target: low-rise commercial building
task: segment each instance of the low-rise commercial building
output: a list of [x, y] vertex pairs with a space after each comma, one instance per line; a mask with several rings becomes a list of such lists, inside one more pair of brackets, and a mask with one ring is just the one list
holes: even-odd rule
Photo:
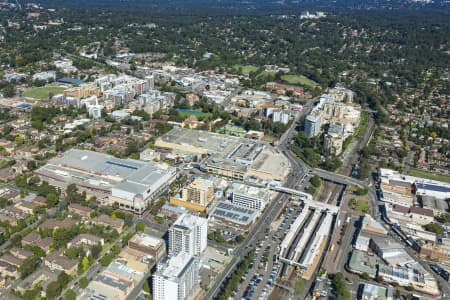
[[370, 247], [375, 254], [382, 258], [384, 262], [388, 265], [405, 265], [410, 264], [416, 262], [413, 258], [405, 252], [404, 246], [403, 246], [397, 242], [393, 241], [389, 239], [378, 237], [373, 237], [370, 241]]
[[376, 278], [377, 272], [377, 267], [378, 261], [376, 257], [367, 255], [368, 253], [357, 250], [353, 250], [348, 265], [349, 270], [354, 273], [361, 275], [366, 274], [371, 278]]
[[397, 171], [383, 168], [378, 169], [378, 178], [382, 192], [382, 200], [386, 197], [388, 203], [391, 196], [386, 192], [401, 194], [394, 197], [399, 200], [396, 202], [390, 202], [393, 204], [398, 204], [410, 207], [414, 204], [402, 203], [400, 201], [401, 200], [409, 202], [410, 197], [419, 197], [423, 202], [423, 207], [432, 209], [435, 215], [438, 215], [440, 210], [444, 213], [448, 208], [448, 204], [444, 203], [450, 196], [450, 183], [433, 180], [412, 176], [404, 175]]
[[138, 233], [131, 238], [128, 243], [128, 247], [132, 249], [140, 251], [148, 255], [153, 257], [156, 262], [166, 255], [166, 248], [164, 240], [154, 237], [148, 234], [142, 233]]
[[105, 299], [124, 300], [128, 296], [135, 286], [135, 283], [133, 279], [134, 275], [134, 271], [128, 267], [118, 262], [114, 261], [101, 273], [94, 278], [94, 280], [89, 283], [81, 299]]
[[388, 288], [368, 283], [364, 283], [363, 285], [362, 283], [362, 289], [360, 289], [360, 293], [358, 295], [358, 300], [394, 300], [394, 291], [392, 288], [388, 287]]
[[259, 211], [255, 209], [243, 207], [232, 203], [223, 201], [218, 201], [209, 214], [209, 220], [211, 221], [219, 227], [224, 226], [238, 232], [248, 232], [259, 214]]
[[419, 256], [423, 258], [445, 264], [450, 264], [450, 239], [443, 238], [433, 242], [423, 240], [419, 241]]
[[441, 199], [434, 197], [435, 196], [421, 195], [423, 196], [419, 196], [419, 199], [423, 208], [430, 209], [433, 211], [433, 215], [436, 217], [440, 216], [441, 214], [446, 213], [449, 209], [449, 204], [447, 200]]
[[105, 203], [111, 205], [118, 202], [120, 208], [142, 214], [152, 200], [156, 197], [174, 181], [176, 177], [176, 169], [165, 164], [152, 162], [147, 162], [131, 159], [119, 159], [109, 155], [86, 150], [72, 149], [63, 154], [49, 160], [45, 166], [37, 170], [35, 174], [52, 185], [58, 188], [64, 189], [70, 184], [76, 184], [79, 189], [86, 191], [89, 195], [93, 195], [104, 199]]
[[386, 206], [386, 212], [388, 217], [392, 222], [397, 223], [404, 225], [410, 223], [423, 226], [433, 222], [434, 220], [434, 215], [432, 210], [419, 207], [406, 207], [399, 205], [392, 206]]
[[370, 238], [360, 233], [357, 238], [355, 242], [354, 248], [357, 250], [365, 252], [369, 252]]
[[383, 280], [389, 283], [396, 283], [401, 286], [405, 287], [409, 287], [421, 292], [431, 295], [436, 296], [440, 295], [440, 293], [437, 282], [432, 275], [412, 266], [390, 266], [380, 265], [378, 271], [378, 276], [382, 276]]
[[289, 162], [285, 156], [269, 144], [261, 141], [205, 131], [175, 127], [169, 132], [156, 140], [155, 145], [157, 150], [161, 152], [167, 153], [171, 152], [189, 157], [195, 156], [199, 158], [205, 158], [205, 168], [209, 173], [233, 180], [243, 180], [248, 177], [255, 177], [265, 180], [282, 180], [289, 174]]
[[415, 184], [416, 195], [425, 196], [431, 196], [437, 198], [437, 199], [446, 200], [450, 198], [450, 184], [442, 182], [436, 181], [422, 180], [418, 180]]
[[362, 222], [361, 231], [365, 232], [378, 234], [381, 235], [387, 235], [388, 231], [378, 222], [370, 215], [369, 214], [365, 214], [362, 219]]

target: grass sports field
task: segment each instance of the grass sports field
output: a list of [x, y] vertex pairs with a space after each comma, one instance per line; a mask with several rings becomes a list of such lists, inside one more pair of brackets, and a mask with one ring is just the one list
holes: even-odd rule
[[306, 86], [313, 87], [317, 86], [317, 83], [315, 81], [311, 80], [306, 77], [302, 75], [282, 75], [281, 78], [284, 81], [290, 84], [295, 84], [302, 85]]
[[259, 68], [259, 67], [252, 65], [235, 65], [234, 68], [237, 71], [243, 74], [244, 75], [248, 76], [250, 72], [254, 72], [258, 70]]
[[33, 98], [39, 100], [47, 100], [50, 96], [58, 94], [63, 92], [66, 88], [57, 86], [46, 86], [48, 87], [43, 87], [31, 88], [24, 91], [23, 94], [24, 97]]

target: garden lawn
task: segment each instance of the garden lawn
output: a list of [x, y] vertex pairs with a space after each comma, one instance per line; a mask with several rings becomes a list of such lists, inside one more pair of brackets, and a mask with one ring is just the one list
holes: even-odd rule
[[409, 175], [414, 176], [421, 177], [434, 180], [441, 181], [445, 182], [450, 183], [450, 176], [441, 175], [437, 174], [429, 173], [428, 172], [415, 169], [411, 169], [409, 172]]
[[370, 213], [370, 206], [368, 201], [366, 200], [357, 200], [356, 203], [356, 211], [360, 212], [361, 213]]

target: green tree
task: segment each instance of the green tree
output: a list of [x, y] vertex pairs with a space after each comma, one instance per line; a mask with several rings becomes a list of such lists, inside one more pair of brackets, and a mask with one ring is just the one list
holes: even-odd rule
[[344, 278], [342, 273], [338, 273], [333, 276], [333, 283], [336, 289], [337, 297], [338, 300], [347, 300], [351, 299], [350, 291], [349, 290], [346, 285], [344, 281]]
[[86, 272], [89, 267], [89, 259], [85, 256], [84, 256], [81, 262], [83, 272]]
[[46, 197], [46, 200], [47, 208], [52, 208], [56, 206], [58, 202], [58, 196], [54, 193], [48, 193]]
[[93, 245], [90, 250], [91, 252], [92, 257], [96, 259], [100, 256], [102, 249], [102, 248], [101, 244], [95, 244], [97, 245]]
[[33, 256], [30, 257], [25, 259], [22, 265], [18, 269], [22, 279], [26, 277], [35, 271], [40, 261], [40, 258], [33, 255]]
[[84, 289], [88, 286], [89, 282], [89, 281], [86, 277], [82, 277], [79, 282], [79, 284], [80, 288]]
[[321, 183], [321, 180], [319, 176], [315, 175], [311, 178], [311, 180], [310, 181], [313, 186], [317, 188], [320, 187]]
[[16, 136], [15, 141], [17, 145], [18, 146], [22, 146], [24, 143], [24, 138], [21, 136]]
[[53, 282], [52, 282], [47, 286], [46, 293], [46, 298], [49, 299], [55, 299], [59, 296], [61, 292], [61, 288], [60, 284], [56, 281]]
[[148, 282], [147, 279], [144, 283], [143, 288], [144, 291], [148, 293], [150, 293], [150, 287]]
[[432, 222], [424, 226], [426, 230], [437, 234], [442, 235], [444, 232], [443, 228], [440, 224]]
[[6, 85], [2, 90], [2, 94], [3, 92], [4, 97], [13, 97], [15, 94], [15, 89], [14, 85], [10, 84]]
[[136, 225], [136, 231], [139, 232], [144, 232], [145, 230], [145, 226], [143, 222], [137, 222]]
[[356, 191], [355, 189], [354, 194], [361, 196], [363, 195], [367, 195], [368, 191], [368, 188], [356, 188]]
[[66, 293], [63, 298], [63, 300], [76, 300], [76, 296], [77, 296], [75, 292], [71, 289], [69, 289]]
[[58, 276], [57, 282], [59, 283], [62, 288], [66, 287], [70, 280], [69, 274], [68, 276], [65, 272], [61, 272]]

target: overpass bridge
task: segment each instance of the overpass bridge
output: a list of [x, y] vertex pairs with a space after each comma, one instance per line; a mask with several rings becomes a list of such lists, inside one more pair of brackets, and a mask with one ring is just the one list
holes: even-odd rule
[[294, 260], [289, 259], [281, 257], [279, 257], [278, 260], [283, 263], [287, 264], [291, 266], [298, 267], [302, 270], [306, 270], [307, 268], [308, 267]]
[[339, 206], [331, 205], [326, 203], [313, 200], [313, 198], [310, 194], [293, 189], [285, 187], [279, 186], [270, 186], [269, 189], [275, 191], [291, 195], [291, 196], [295, 196], [300, 198], [300, 201], [303, 201], [305, 205], [319, 210], [329, 212], [333, 214], [337, 214], [339, 210]]
[[315, 168], [316, 169], [311, 169], [310, 173], [318, 176], [326, 180], [337, 183], [347, 185], [351, 184], [356, 186], [360, 188], [365, 188], [368, 186], [366, 182], [347, 176], [327, 171], [321, 169]]

